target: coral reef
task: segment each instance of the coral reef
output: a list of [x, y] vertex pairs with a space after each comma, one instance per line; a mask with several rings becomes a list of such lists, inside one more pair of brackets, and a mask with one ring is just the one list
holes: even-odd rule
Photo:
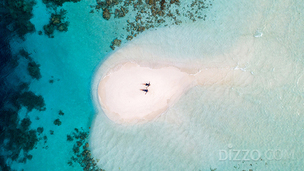
[[[26, 118], [22, 120], [20, 125], [15, 128], [11, 126], [0, 136], [2, 137], [3, 136], [9, 140], [5, 145], [5, 149], [9, 149], [11, 153], [9, 154], [10, 158], [14, 161], [18, 160], [18, 162], [26, 162], [27, 159], [32, 159], [32, 155], [29, 155], [28, 152], [34, 148], [38, 141], [37, 135], [35, 130], [31, 129], [29, 129], [31, 122], [28, 118]], [[20, 155], [21, 151], [23, 152], [23, 155]], [[20, 159], [21, 156], [25, 156], [24, 157]], [[12, 111], [8, 112], [11, 113]]]
[[119, 9], [115, 9], [115, 13], [113, 14], [115, 14], [115, 18], [119, 18], [123, 17], [129, 12], [126, 8], [122, 7]]
[[111, 46], [110, 46], [112, 50], [114, 50], [116, 45], [116, 47], [119, 47], [121, 44], [121, 40], [120, 40], [116, 38], [116, 39], [113, 40]]
[[[0, 69], [0, 73], [3, 77], [0, 81], [1, 88], [0, 91], [0, 114], [0, 146], [4, 150], [9, 152], [5, 154], [1, 154], [0, 159], [0, 170], [11, 170], [9, 166], [3, 163], [6, 159], [13, 161], [25, 163], [27, 160], [31, 160], [34, 157], [28, 152], [33, 149], [39, 140], [38, 139], [37, 133], [41, 132], [41, 128], [37, 129], [30, 129], [31, 121], [27, 115], [20, 121], [18, 113], [23, 105], [29, 111], [36, 109], [41, 111], [45, 109], [44, 99], [40, 96], [28, 90], [29, 88], [29, 83], [19, 80], [19, 82], [15, 82], [12, 84], [7, 85], [7, 77], [5, 77], [7, 75], [13, 70], [17, 60], [17, 66], [18, 64], [19, 58], [24, 58], [30, 61], [33, 60], [28, 52], [23, 49], [19, 51], [19, 55], [13, 56], [10, 51], [6, 51], [6, 54], [2, 56], [7, 58], [11, 60], [4, 61], [3, 69], [5, 70]], [[3, 53], [2, 48], [0, 53]]]
[[60, 12], [56, 12], [51, 14], [51, 17], [49, 23], [43, 27], [44, 31], [45, 34], [51, 38], [55, 37], [54, 36], [54, 31], [57, 30], [61, 32], [65, 32], [68, 31], [68, 27], [69, 23], [68, 21], [64, 21], [66, 13], [66, 10], [62, 9], [61, 8]]
[[6, 164], [6, 159], [2, 156], [0, 156], [0, 168], [4, 171], [11, 171], [10, 165], [9, 167], [7, 163]]
[[67, 141], [73, 141], [73, 137], [71, 135], [67, 135]]
[[54, 119], [54, 124], [58, 126], [59, 126], [63, 123], [59, 120], [61, 119], [56, 119], [55, 121]]
[[44, 128], [42, 127], [38, 127], [37, 130], [38, 135], [42, 134], [44, 130]]
[[[96, 9], [102, 9], [103, 11], [103, 18], [107, 20], [109, 20], [111, 18], [111, 14], [112, 12], [110, 11], [114, 6], [119, 4], [120, 2], [117, 0], [111, 0], [101, 1], [97, 0], [97, 4]], [[120, 8], [115, 9], [115, 13], [114, 11], [115, 18], [119, 18], [123, 17], [129, 12], [126, 8], [122, 7]]]
[[66, 2], [74, 2], [75, 3], [81, 1], [79, 0], [43, 0], [43, 3], [48, 4], [52, 4], [57, 6], [61, 6]]
[[[206, 1], [194, 0], [184, 7], [182, 7], [182, 12], [177, 9], [181, 4], [179, 0], [136, 0], [138, 1], [132, 0], [133, 1], [127, 0], [96, 0], [97, 5], [91, 7], [98, 12], [102, 9], [102, 15], [104, 19], [109, 20], [113, 19], [113, 16], [111, 19], [111, 14], [114, 14], [114, 18], [121, 18], [127, 15], [128, 11], [136, 11], [137, 15], [132, 19], [127, 20], [123, 29], [127, 30], [128, 34], [129, 35], [125, 35], [126, 40], [131, 40], [139, 34], [148, 29], [162, 26], [177, 25], [183, 22], [181, 21], [186, 18], [194, 22], [199, 19], [205, 20], [206, 16], [203, 11], [207, 9], [212, 5], [212, 0]], [[112, 41], [111, 49], [115, 49]], [[94, 11], [89, 12], [94, 14]]]
[[3, 0], [2, 3], [2, 8], [5, 8], [1, 12], [5, 13], [1, 19], [1, 22], [3, 22], [8, 26], [10, 31], [12, 32], [16, 32], [19, 37], [24, 38], [24, 35], [28, 33], [36, 31], [34, 26], [30, 21], [33, 15], [32, 12], [33, 6], [36, 4], [34, 0]]
[[67, 141], [73, 142], [73, 137], [75, 138], [75, 142], [72, 149], [74, 154], [74, 156], [72, 156], [70, 162], [69, 160], [68, 165], [73, 167], [73, 163], [78, 163], [82, 167], [84, 171], [105, 171], [102, 169], [98, 168], [97, 164], [95, 163], [97, 162], [92, 156], [91, 158], [91, 153], [89, 149], [89, 144], [87, 141], [87, 140], [89, 133], [83, 130], [84, 129], [78, 130], [80, 129], [75, 128], [73, 133], [71, 134], [73, 135], [67, 135]]
[[109, 20], [111, 16], [111, 14], [107, 8], [106, 7], [103, 11], [103, 18], [106, 18], [104, 19]]
[[24, 118], [21, 122], [21, 128], [25, 130], [29, 129], [29, 127], [31, 124], [32, 123], [29, 118]]
[[[56, 10], [58, 6], [62, 6], [65, 2], [73, 2], [75, 3], [81, 1], [79, 0], [42, 0], [47, 6], [47, 7], [55, 9], [55, 13], [52, 13], [51, 16], [50, 20], [48, 24], [44, 25], [43, 30], [44, 28], [44, 33], [50, 37], [50, 38], [54, 38], [54, 36], [53, 34], [55, 30], [57, 30], [61, 32], [65, 32], [68, 31], [68, 27], [69, 23], [68, 21], [63, 21], [65, 17], [66, 13], [66, 10], [62, 9], [61, 9], [59, 13], [57, 12], [56, 11]], [[42, 33], [43, 32], [39, 32], [40, 36]]]
[[64, 115], [63, 111], [61, 110], [59, 110], [58, 114], [62, 116]]
[[[22, 105], [26, 107], [29, 112], [34, 109], [41, 110], [45, 109], [44, 105], [44, 101], [42, 97], [36, 95], [32, 92], [28, 91], [28, 84], [24, 83], [17, 88], [18, 91], [6, 95], [6, 104], [0, 104], [0, 111], [1, 115], [0, 124], [1, 131], [0, 138], [0, 143], [2, 147], [8, 151], [10, 151], [9, 155], [1, 156], [0, 158], [10, 158], [12, 161], [25, 162], [28, 160], [32, 159], [32, 155], [28, 154], [30, 150], [32, 150], [38, 142], [37, 133], [40, 134], [43, 132], [43, 128], [37, 128], [37, 132], [35, 129], [30, 129], [31, 121], [28, 117], [23, 119], [19, 122], [18, 112]], [[0, 169], [1, 167], [3, 169], [7, 166], [1, 165]], [[5, 139], [6, 143], [3, 143]]]
[[[27, 115], [22, 119], [19, 118], [18, 113], [22, 106], [25, 106], [28, 110], [37, 109], [41, 110], [46, 108], [44, 106], [44, 101], [42, 97], [36, 95], [32, 92], [28, 91], [29, 83], [14, 74], [16, 68], [19, 64], [19, 59], [24, 58], [30, 62], [33, 61], [29, 53], [22, 49], [18, 55], [13, 55], [11, 49], [9, 41], [14, 37], [17, 36], [23, 40], [25, 35], [35, 31], [35, 26], [29, 21], [32, 17], [32, 9], [35, 4], [35, 0], [1, 0], [0, 6], [1, 12], [0, 33], [0, 45], [1, 43], [0, 52], [0, 74], [1, 76], [0, 83], [0, 141], [1, 150], [6, 152], [0, 154], [0, 170], [7, 171], [11, 170], [10, 165], [7, 161], [12, 161], [25, 163], [27, 160], [31, 160], [33, 157], [29, 152], [34, 148], [38, 141], [36, 129], [30, 129], [31, 121]], [[13, 82], [9, 79], [16, 80]]]
[[46, 109], [45, 106], [44, 100], [42, 96], [41, 95], [37, 95], [30, 91], [25, 91], [27, 92], [23, 92], [18, 98], [17, 96], [17, 102], [23, 106], [27, 108], [28, 111], [33, 111], [31, 110], [36, 109], [40, 111], [44, 111]]
[[45, 25], [43, 26], [44, 32], [44, 33], [50, 37], [54, 38], [53, 37], [53, 34], [55, 30], [55, 29], [54, 25], [50, 24]]
[[27, 68], [29, 75], [33, 78], [39, 80], [41, 77], [40, 69], [40, 65], [35, 62], [28, 52], [23, 49], [22, 48], [19, 52], [19, 55], [23, 57], [29, 61]]
[[32, 78], [37, 79], [37, 80], [41, 78], [40, 69], [40, 65], [33, 61], [32, 61], [28, 63], [27, 69], [29, 73], [29, 74]]
[[19, 55], [25, 58], [26, 59], [31, 61], [32, 59], [30, 55], [32, 55], [23, 49], [22, 48], [19, 52]]

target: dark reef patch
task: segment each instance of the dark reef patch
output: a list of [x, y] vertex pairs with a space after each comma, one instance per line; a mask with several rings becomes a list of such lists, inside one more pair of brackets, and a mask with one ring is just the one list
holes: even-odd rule
[[11, 33], [15, 33], [22, 38], [24, 38], [24, 35], [28, 33], [36, 31], [34, 26], [30, 21], [33, 15], [32, 12], [33, 6], [36, 4], [34, 0], [2, 0], [1, 6], [1, 12], [2, 16], [1, 18], [1, 22], [6, 25], [7, 29], [9, 29]]
[[[28, 52], [23, 49], [16, 55], [12, 54], [9, 41], [14, 38], [24, 40], [26, 34], [35, 31], [35, 27], [30, 21], [32, 15], [32, 11], [35, 1], [31, 0], [0, 0], [1, 3], [0, 8], [1, 12], [0, 31], [0, 78], [0, 145], [1, 149], [0, 158], [0, 170], [8, 171], [11, 170], [10, 166], [11, 162], [20, 162], [24, 163], [28, 160], [30, 160], [34, 157], [28, 152], [33, 149], [39, 140], [36, 129], [31, 129], [31, 121], [27, 115], [24, 119], [19, 118], [18, 113], [22, 106], [26, 107], [29, 111], [34, 109], [43, 110], [45, 109], [44, 99], [41, 96], [37, 95], [29, 90], [29, 84], [30, 80], [24, 80], [17, 76], [18, 72], [16, 68], [19, 64], [19, 59], [24, 58], [30, 62], [33, 62], [33, 60]], [[34, 74], [39, 75], [41, 74], [37, 69]], [[28, 68], [24, 68], [25, 71]]]
[[44, 2], [42, 3], [56, 5], [57, 6], [61, 6], [66, 2], [72, 2], [77, 3], [75, 2], [80, 2], [80, 0], [41, 0]]
[[[54, 13], [51, 14], [50, 22], [43, 27], [45, 35], [46, 35], [50, 38], [54, 38], [54, 31], [56, 30], [62, 32], [67, 32], [68, 30], [69, 22], [67, 21], [65, 21], [66, 10], [62, 9], [58, 12], [57, 11], [57, 7], [61, 6], [66, 2], [72, 2], [77, 3], [75, 2], [80, 2], [80, 0], [42, 0], [44, 4], [46, 4], [47, 7], [51, 9], [54, 9]], [[39, 35], [42, 35], [42, 32], [39, 32]]]
[[38, 135], [42, 134], [44, 130], [44, 128], [42, 127], [38, 127], [37, 130]]
[[[194, 0], [186, 6], [181, 9], [184, 9], [180, 11], [176, 8], [181, 4], [179, 0], [116, 0], [96, 0], [97, 5], [91, 7], [98, 12], [102, 9], [102, 15], [105, 20], [110, 20], [125, 17], [129, 11], [136, 11], [137, 15], [133, 18], [129, 18], [125, 23], [125, 26], [123, 27], [129, 34], [124, 36], [126, 40], [131, 40], [139, 34], [148, 29], [163, 26], [178, 25], [186, 18], [194, 22], [199, 19], [205, 20], [206, 16], [205, 14], [205, 10], [212, 6], [212, 0], [206, 1]], [[114, 50], [113, 43], [110, 47]], [[93, 9], [90, 13], [94, 13]], [[114, 17], [111, 16], [114, 14]]]
[[110, 46], [113, 51], [115, 48], [115, 46], [118, 47], [121, 45], [121, 40], [120, 40], [117, 38], [113, 40], [111, 46]]
[[32, 55], [23, 49], [22, 49], [20, 50], [18, 55], [25, 58], [28, 61], [27, 70], [30, 76], [34, 79], [38, 80], [42, 77], [40, 71], [40, 65], [35, 62], [31, 56]]
[[91, 152], [89, 149], [89, 144], [87, 139], [89, 134], [90, 133], [83, 130], [84, 129], [78, 130], [80, 129], [75, 128], [71, 135], [67, 135], [67, 141], [71, 142], [75, 142], [74, 143], [72, 150], [74, 154], [68, 162], [67, 164], [72, 167], [76, 163], [80, 165], [83, 169], [85, 171], [105, 171], [102, 169], [98, 168], [97, 164], [98, 160], [97, 158], [96, 160], [91, 156]]
[[31, 122], [28, 117], [22, 120], [20, 125], [14, 124], [18, 126], [16, 127], [12, 127], [12, 125], [11, 125], [5, 129], [7, 130], [1, 134], [1, 139], [6, 138], [4, 139], [9, 140], [9, 141], [4, 144], [3, 143], [3, 148], [7, 149], [11, 152], [6, 156], [0, 156], [4, 158], [9, 158], [13, 161], [15, 161], [25, 163], [27, 159], [32, 159], [33, 156], [29, 154], [29, 151], [33, 149], [37, 143], [38, 141], [38, 137], [36, 131], [37, 130], [29, 129]]
[[54, 120], [53, 124], [54, 122], [54, 126], [55, 125], [59, 126], [63, 123], [59, 120], [61, 119], [58, 119]]
[[63, 21], [65, 20], [66, 10], [62, 9], [61, 8], [60, 12], [56, 12], [51, 14], [51, 17], [49, 23], [43, 27], [44, 31], [45, 34], [51, 38], [55, 37], [54, 36], [54, 31], [57, 30], [61, 32], [65, 32], [68, 31], [68, 27], [69, 23], [68, 21]]
[[31, 124], [32, 123], [30, 119], [27, 117], [28, 118], [24, 118], [21, 122], [21, 127], [24, 131], [25, 130], [29, 129], [29, 127]]
[[[33, 156], [29, 154], [29, 151], [33, 149], [39, 140], [38, 141], [38, 137], [42, 132], [41, 128], [36, 129], [30, 129], [31, 123], [32, 123], [28, 116], [21, 120], [21, 122], [17, 112], [21, 109], [21, 106], [25, 106], [29, 112], [34, 109], [41, 110], [45, 110], [45, 105], [42, 96], [37, 96], [32, 92], [28, 90], [28, 83], [19, 83], [19, 84], [9, 88], [1, 86], [1, 95], [4, 90], [9, 90], [1, 97], [4, 103], [1, 103], [0, 110], [0, 128], [1, 126], [0, 143], [2, 148], [9, 152], [5, 154], [0, 154], [1, 160], [11, 159], [11, 161], [21, 162], [24, 163], [28, 160], [32, 159]], [[1, 169], [5, 170], [9, 170], [9, 162], [5, 165], [1, 165]]]
[[19, 104], [27, 108], [28, 111], [33, 111], [31, 110], [36, 109], [40, 111], [44, 111], [46, 109], [45, 106], [44, 100], [42, 96], [41, 95], [37, 95], [30, 91], [27, 91], [19, 95], [19, 97], [17, 97], [17, 100]]
[[61, 110], [59, 110], [58, 114], [62, 116], [64, 115], [63, 111]]
[[20, 55], [26, 59], [30, 61], [32, 61], [32, 59], [30, 55], [32, 55], [23, 49], [22, 48], [19, 52], [19, 56]]
[[67, 141], [73, 141], [73, 137], [71, 135], [67, 135]]
[[[26, 107], [29, 112], [34, 109], [41, 110], [45, 109], [44, 99], [40, 96], [35, 95], [34, 93], [28, 90], [28, 83], [20, 82], [15, 85], [9, 84], [11, 85], [1, 86], [0, 94], [2, 94], [1, 98], [0, 109], [0, 126], [2, 130], [0, 136], [0, 143], [2, 148], [10, 152], [5, 154], [1, 154], [1, 160], [11, 159], [13, 161], [25, 163], [27, 160], [32, 159], [33, 156], [29, 154], [29, 151], [33, 149], [38, 142], [37, 133], [36, 129], [30, 129], [31, 123], [32, 123], [28, 116], [20, 120], [18, 113], [22, 106]], [[5, 170], [9, 170], [9, 164], [1, 165], [1, 169]], [[0, 85], [5, 85], [6, 77], [0, 81]], [[5, 75], [5, 73], [3, 72], [0, 74]]]
[[37, 79], [37, 80], [41, 78], [40, 70], [39, 66], [40, 68], [40, 65], [33, 61], [32, 61], [28, 63], [27, 69], [29, 73], [29, 74], [32, 78]]

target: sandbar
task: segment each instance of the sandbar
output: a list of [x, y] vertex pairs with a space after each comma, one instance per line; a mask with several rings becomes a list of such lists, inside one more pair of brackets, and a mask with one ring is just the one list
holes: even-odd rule
[[[173, 66], [168, 66], [153, 68], [139, 65], [131, 62], [127, 62], [108, 72], [100, 81], [98, 85], [98, 98], [101, 106], [108, 118], [117, 123], [136, 123], [150, 121], [162, 114], [181, 97], [183, 93], [193, 85], [194, 76], [190, 74], [183, 72], [179, 69]], [[149, 88], [143, 84], [151, 82]], [[148, 93], [146, 93], [140, 89], [148, 89]]]

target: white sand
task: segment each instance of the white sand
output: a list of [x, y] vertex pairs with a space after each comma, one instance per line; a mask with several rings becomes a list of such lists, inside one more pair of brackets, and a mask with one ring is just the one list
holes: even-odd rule
[[[175, 101], [192, 85], [194, 76], [180, 71], [179, 69], [171, 66], [153, 69], [148, 67], [142, 67], [134, 63], [126, 63], [117, 69], [107, 74], [100, 82], [98, 88], [99, 101], [104, 111], [108, 117], [115, 122], [120, 123], [133, 123], [142, 122], [154, 119], [162, 113], [166, 111], [169, 106], [174, 104]], [[150, 82], [151, 84], [146, 94], [139, 89], [144, 89], [147, 87], [142, 83], [147, 83]]]
[[[248, 84], [252, 78], [250, 73], [237, 69], [225, 68], [215, 69], [211, 68], [202, 70], [195, 74], [189, 74], [180, 70], [179, 68], [171, 66], [167, 66], [155, 68], [141, 66], [135, 63], [128, 62], [111, 69], [106, 76], [102, 78], [98, 86], [98, 94], [99, 102], [108, 118], [117, 123], [134, 123], [150, 121], [156, 118], [166, 111], [171, 106], [190, 88], [196, 85], [227, 84], [227, 82], [244, 84]], [[147, 93], [141, 90], [146, 88], [146, 86], [142, 84], [151, 82]], [[239, 79], [243, 77], [245, 79]], [[233, 78], [238, 78], [237, 80]]]

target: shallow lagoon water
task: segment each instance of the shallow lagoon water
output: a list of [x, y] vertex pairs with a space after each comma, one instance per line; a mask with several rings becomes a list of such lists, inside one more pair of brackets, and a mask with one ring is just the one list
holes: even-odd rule
[[[80, 167], [68, 167], [67, 162], [72, 152], [72, 148], [66, 140], [66, 135], [76, 127], [83, 127], [86, 131], [91, 126], [90, 145], [93, 157], [99, 161], [97, 165], [106, 170], [208, 170], [216, 168], [220, 170], [300, 170], [304, 167], [303, 144], [304, 113], [303, 102], [304, 72], [303, 53], [304, 37], [301, 33], [303, 20], [303, 4], [299, 1], [257, 1], [253, 2], [231, 1], [214, 2], [212, 8], [208, 12], [206, 21], [186, 22], [178, 26], [172, 26], [145, 32], [130, 42], [124, 43], [121, 48], [111, 53], [122, 53], [115, 58], [109, 58], [109, 42], [125, 32], [120, 28], [121, 33], [115, 33], [115, 29], [120, 27], [120, 22], [105, 22], [99, 13], [91, 14], [89, 6], [95, 2], [83, 1], [79, 3], [66, 5], [70, 26], [68, 32], [55, 35], [54, 39], [29, 34], [21, 46], [14, 42], [16, 48], [24, 46], [41, 65], [42, 80], [32, 82], [30, 90], [42, 94], [45, 99], [47, 110], [42, 113], [34, 111], [30, 113], [34, 126], [43, 126], [46, 130], [53, 129], [56, 133], [48, 138], [48, 149], [42, 149], [43, 144], [39, 144], [37, 149], [32, 152], [34, 157], [24, 165], [15, 166], [27, 170], [54, 170], [80, 170]], [[99, 108], [95, 96], [96, 81], [109, 67], [125, 60], [134, 60], [158, 62], [180, 66], [188, 66], [202, 71], [207, 68], [238, 70], [249, 73], [253, 78], [249, 84], [236, 81], [244, 79], [239, 76], [227, 81], [220, 79], [216, 83], [192, 88], [171, 108], [155, 120], [145, 124], [133, 125], [118, 125], [109, 120]], [[43, 18], [38, 17], [47, 12], [39, 2], [34, 12], [33, 23], [42, 29]], [[66, 114], [61, 119], [63, 124], [59, 127], [53, 126], [54, 113], [61, 108]], [[123, 52], [134, 46], [138, 47], [141, 57], [125, 56]], [[52, 77], [61, 80], [49, 85], [48, 80]], [[240, 161], [247, 151], [249, 152], [245, 161]], [[271, 156], [279, 150], [283, 155]], [[235, 160], [237, 150], [242, 152]], [[40, 120], [35, 122], [35, 116], [40, 116]]]

